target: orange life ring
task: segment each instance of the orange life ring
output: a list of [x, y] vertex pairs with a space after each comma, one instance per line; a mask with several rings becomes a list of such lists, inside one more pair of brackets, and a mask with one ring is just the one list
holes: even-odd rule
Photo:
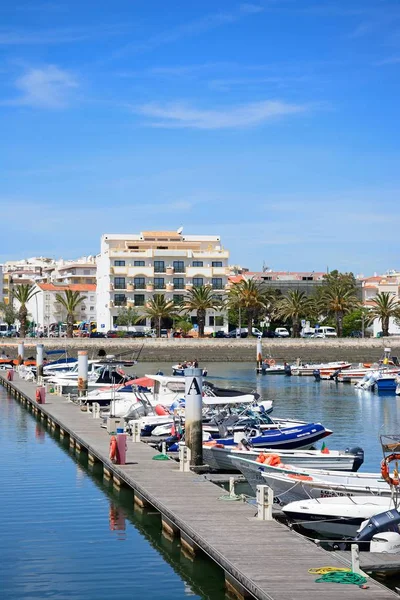
[[117, 456], [117, 440], [115, 436], [112, 436], [110, 440], [110, 444], [109, 457], [112, 462], [116, 462]]
[[270, 366], [274, 366], [276, 364], [274, 359], [270, 359], [268, 362], [268, 363]]
[[35, 398], [36, 402], [41, 403], [41, 393], [39, 388], [36, 389]]
[[394, 470], [394, 477], [391, 477], [389, 471], [389, 463], [395, 460], [398, 461], [400, 460], [400, 454], [393, 453], [384, 458], [381, 463], [381, 474], [383, 479], [390, 485], [395, 486], [399, 486], [400, 481], [399, 476], [397, 469]]

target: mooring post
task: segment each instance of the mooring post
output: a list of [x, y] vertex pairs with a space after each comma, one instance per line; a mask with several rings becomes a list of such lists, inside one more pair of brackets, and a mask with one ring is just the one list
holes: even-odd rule
[[230, 478], [229, 476], [229, 496], [231, 497], [235, 497], [235, 479], [232, 475]]
[[352, 570], [354, 573], [361, 574], [360, 564], [359, 559], [359, 548], [358, 544], [351, 544], [351, 556]]
[[256, 495], [257, 505], [257, 518], [261, 520], [272, 520], [273, 492], [273, 491], [269, 486], [265, 485], [257, 485], [257, 491]]
[[36, 374], [37, 380], [38, 382], [42, 381], [43, 375], [43, 365], [44, 345], [42, 344], [37, 344], [36, 349]]
[[256, 365], [256, 369], [259, 374], [262, 370], [262, 341], [261, 336], [258, 336], [257, 341], [257, 350]]
[[18, 349], [17, 364], [19, 365], [23, 364], [24, 360], [24, 343], [23, 341], [19, 343], [18, 344]]
[[140, 443], [140, 422], [139, 420], [135, 420], [130, 422], [131, 428], [131, 434], [132, 436], [131, 441], [134, 443]]
[[185, 380], [185, 443], [190, 450], [190, 466], [198, 466], [203, 464], [202, 444], [203, 440], [202, 429], [202, 369], [198, 368], [190, 368], [184, 370]]
[[84, 396], [87, 394], [88, 386], [88, 356], [87, 351], [83, 350], [78, 351], [78, 396]]

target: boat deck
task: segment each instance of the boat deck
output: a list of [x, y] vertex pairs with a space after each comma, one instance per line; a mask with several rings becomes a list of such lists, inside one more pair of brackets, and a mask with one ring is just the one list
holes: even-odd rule
[[180, 535], [183, 549], [204, 552], [224, 570], [227, 588], [243, 598], [252, 597], [262, 600], [320, 600], [322, 595], [327, 600], [345, 599], [386, 600], [399, 596], [374, 580], [370, 580], [368, 590], [353, 585], [315, 584], [316, 577], [308, 573], [309, 568], [329, 565], [343, 567], [344, 557], [329, 553], [276, 521], [262, 521], [255, 518], [256, 507], [244, 502], [226, 501], [226, 492], [211, 482], [193, 472], [183, 473], [175, 461], [153, 461], [157, 452], [147, 444], [128, 441], [127, 465], [114, 465], [109, 459], [109, 435], [100, 425], [99, 421], [62, 396], [48, 395], [44, 405], [35, 403], [36, 385], [20, 380], [16, 374], [12, 383], [1, 374], [0, 381], [12, 394], [39, 417], [46, 420], [50, 429], [70, 438], [70, 447], [89, 452], [89, 460], [101, 462], [104, 475], [110, 474], [116, 484], [127, 485], [134, 490], [135, 502], [153, 507], [160, 513], [163, 524], [170, 534]]

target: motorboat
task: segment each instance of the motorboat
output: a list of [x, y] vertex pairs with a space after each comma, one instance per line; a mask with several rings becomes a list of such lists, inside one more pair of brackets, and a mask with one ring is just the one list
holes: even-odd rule
[[[88, 391], [97, 388], [111, 388], [128, 380], [127, 375], [118, 367], [114, 365], [100, 364], [94, 364], [88, 375], [87, 387]], [[48, 382], [61, 387], [63, 394], [74, 394], [78, 392], [78, 380], [77, 371], [70, 374], [66, 373], [58, 376], [48, 378]], [[90, 400], [86, 399], [87, 404], [96, 400], [97, 399]]]
[[333, 373], [339, 369], [340, 371], [348, 369], [351, 367], [351, 363], [344, 361], [333, 362], [308, 364], [303, 364], [292, 366], [291, 371], [292, 375], [309, 376], [313, 376], [315, 371], [334, 374]]
[[290, 465], [276, 466], [262, 465], [260, 469], [263, 482], [274, 490], [275, 494], [285, 503], [295, 500], [299, 500], [307, 498], [321, 498], [338, 495], [343, 496], [370, 495], [391, 496], [391, 488], [379, 473], [352, 473], [339, 471], [300, 469]]
[[349, 538], [355, 538], [363, 522], [380, 513], [396, 508], [394, 501], [389, 497], [366, 495], [368, 496], [339, 496], [302, 500], [289, 503], [281, 509], [291, 521], [300, 525], [305, 529], [314, 531], [321, 535], [335, 539], [340, 537]]
[[[194, 368], [193, 365], [183, 366], [185, 365], [178, 364], [172, 366], [172, 373], [175, 377], [176, 376], [184, 377], [186, 368]], [[202, 370], [202, 377], [206, 377], [208, 373], [208, 369], [204, 368]]]
[[306, 469], [321, 469], [347, 471], [358, 471], [364, 460], [364, 452], [360, 449], [347, 449], [343, 451], [333, 450], [326, 451], [322, 450], [287, 450], [264, 448], [253, 449], [247, 444], [240, 444], [234, 447], [217, 444], [215, 440], [203, 443], [203, 460], [214, 470], [235, 472], [240, 470], [241, 460], [238, 465], [234, 459], [239, 458], [246, 459], [245, 466], [250, 460], [254, 465], [254, 470], [258, 476], [256, 485], [264, 483], [259, 468], [262, 464], [256, 460], [262, 454], [266, 455], [272, 453], [276, 456], [280, 463], [287, 464]]
[[[261, 420], [256, 424], [248, 425], [237, 423], [227, 428], [226, 437], [215, 438], [218, 444], [222, 444], [228, 446], [235, 446], [236, 442], [233, 434], [238, 431], [242, 431], [246, 433], [246, 439], [250, 442], [253, 447], [262, 448], [260, 447], [287, 449], [310, 448], [318, 441], [330, 435], [332, 431], [325, 428], [322, 424], [317, 423], [294, 422], [279, 420], [273, 420], [267, 415], [263, 415], [263, 421], [269, 419], [269, 423], [262, 423]], [[235, 425], [236, 429], [232, 426]], [[230, 437], [227, 436], [231, 433]]]
[[261, 373], [264, 375], [292, 375], [292, 366], [287, 363], [280, 364], [276, 364], [274, 359], [269, 359], [271, 360], [266, 360], [262, 362], [261, 367]]

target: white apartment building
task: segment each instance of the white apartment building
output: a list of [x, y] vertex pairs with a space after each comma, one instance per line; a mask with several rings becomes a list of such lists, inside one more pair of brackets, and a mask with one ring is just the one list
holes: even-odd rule
[[[35, 288], [37, 292], [30, 300], [27, 304], [28, 313], [39, 329], [49, 326], [56, 323], [65, 322], [66, 318], [66, 312], [61, 303], [57, 301], [57, 294], [63, 294], [66, 290], [77, 291], [86, 298], [78, 307], [75, 317], [77, 322], [86, 321], [96, 321], [96, 284], [65, 284], [43, 283], [36, 283]], [[16, 306], [19, 303], [15, 302]]]
[[[104, 234], [101, 239], [101, 251], [97, 258], [97, 322], [99, 331], [106, 331], [115, 327], [121, 307], [136, 307], [139, 314], [150, 298], [156, 294], [163, 294], [176, 303], [181, 302], [188, 290], [196, 286], [209, 285], [221, 296], [229, 285], [228, 280], [229, 270], [228, 266], [229, 252], [221, 246], [220, 236], [196, 235], [184, 235], [180, 229], [178, 232], [170, 231], [148, 231], [137, 234]], [[228, 329], [227, 315], [221, 312], [207, 311], [205, 333]], [[141, 324], [141, 328], [152, 326], [149, 318]], [[193, 324], [196, 325], [196, 317], [194, 312], [191, 316]]]
[[60, 259], [53, 264], [43, 269], [43, 280], [49, 282], [57, 284], [96, 284], [96, 260], [94, 256], [87, 256], [72, 260], [68, 260]]
[[[395, 271], [390, 271], [384, 275], [374, 275], [374, 276], [362, 279], [363, 303], [365, 307], [372, 307], [374, 304], [373, 300], [377, 294], [383, 292], [391, 294], [395, 300], [400, 301], [400, 273]], [[393, 335], [400, 335], [400, 327], [396, 319], [391, 317], [389, 320], [389, 333]], [[382, 331], [382, 324], [380, 319], [376, 319], [373, 321], [372, 328], [374, 338], [378, 333]]]

